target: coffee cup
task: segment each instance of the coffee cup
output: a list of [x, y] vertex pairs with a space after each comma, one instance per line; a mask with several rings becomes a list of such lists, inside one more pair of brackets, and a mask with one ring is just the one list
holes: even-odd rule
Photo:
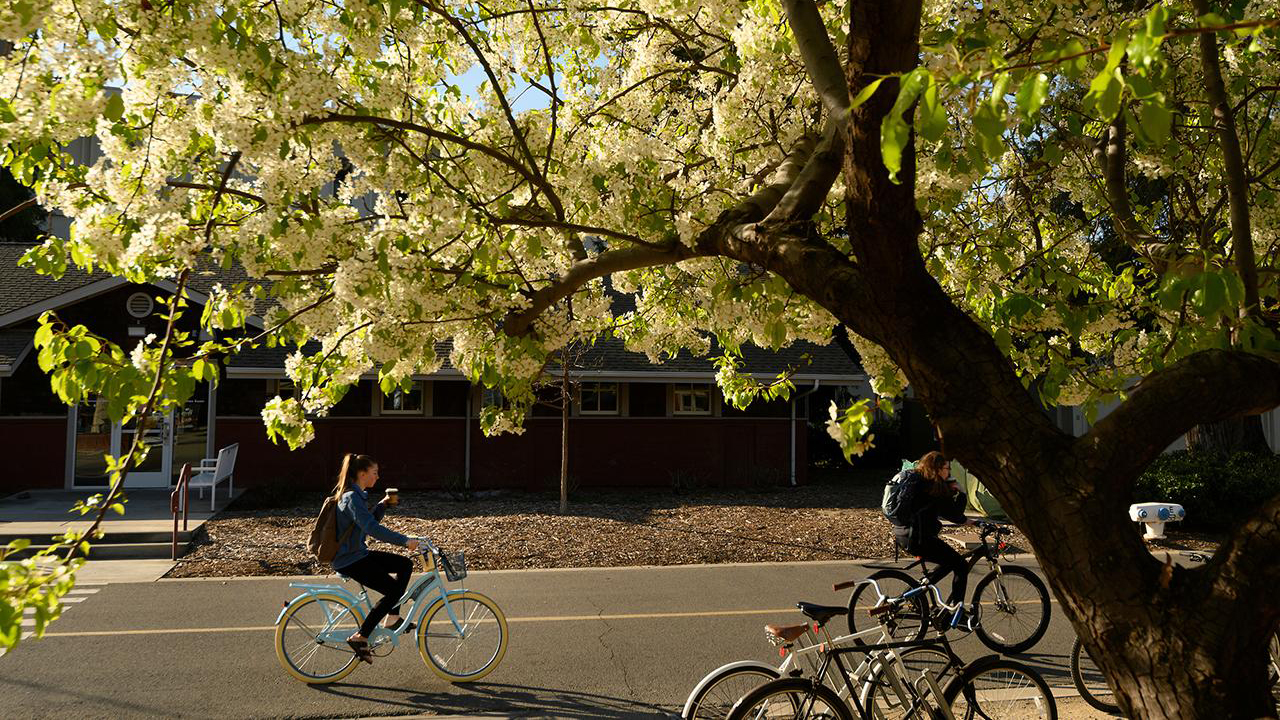
[[387, 505], [393, 506], [399, 504], [398, 488], [388, 487], [385, 491], [385, 498], [384, 500]]

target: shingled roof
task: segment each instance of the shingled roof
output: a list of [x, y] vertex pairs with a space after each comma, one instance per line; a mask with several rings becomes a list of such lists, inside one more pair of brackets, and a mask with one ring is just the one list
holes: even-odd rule
[[[31, 248], [27, 244], [0, 243], [0, 317], [38, 306], [63, 296], [76, 298], [77, 291], [95, 293], [95, 289], [104, 292], [127, 283], [127, 281], [100, 270], [90, 273], [70, 264], [61, 278], [55, 279], [18, 265], [20, 258]], [[223, 269], [210, 259], [198, 266], [189, 276], [188, 287], [194, 292], [206, 297], [219, 282], [227, 287], [236, 283], [253, 281], [239, 263]], [[263, 299], [255, 308], [255, 313], [265, 312], [271, 301]], [[173, 283], [157, 282], [157, 286], [165, 290], [174, 290]]]
[[[698, 357], [686, 350], [657, 364], [650, 362], [644, 354], [627, 350], [618, 338], [604, 338], [587, 350], [575, 365], [573, 374], [588, 377], [687, 377], [710, 378], [717, 372], [711, 360], [721, 352], [715, 342], [709, 355]], [[774, 352], [749, 345], [743, 347], [741, 372], [760, 377], [774, 377], [790, 369], [797, 380], [824, 378], [848, 380], [862, 379], [864, 370], [834, 344], [822, 345], [800, 341]], [[259, 376], [283, 374], [285, 358], [297, 350], [295, 346], [247, 350], [229, 359], [229, 376]], [[445, 342], [436, 344], [436, 353], [446, 359], [439, 374], [456, 375], [457, 371], [448, 360], [452, 343]], [[319, 343], [312, 342], [303, 346], [303, 352], [309, 354], [319, 351]], [[552, 376], [559, 372], [559, 363], [550, 362], [546, 372]]]
[[0, 331], [0, 377], [9, 374], [20, 359], [31, 349], [35, 331], [29, 330], [6, 330]]
[[[76, 291], [90, 291], [95, 283], [103, 283], [102, 291], [126, 282], [99, 270], [91, 274], [71, 266], [58, 281], [16, 264], [30, 246], [0, 243], [0, 316], [31, 308]], [[620, 339], [604, 337], [583, 354], [579, 364], [583, 375], [604, 377], [633, 376], [645, 377], [678, 376], [712, 377], [716, 371], [711, 359], [721, 353], [715, 342], [708, 355], [698, 357], [684, 350], [658, 364], [651, 363], [644, 354], [627, 350]], [[821, 345], [805, 342], [797, 342], [783, 349], [772, 351], [744, 345], [742, 372], [760, 377], [771, 377], [792, 369], [797, 379], [830, 378], [856, 379], [864, 375], [863, 369], [834, 344]], [[232, 375], [262, 375], [283, 372], [285, 358], [294, 351], [293, 347], [260, 348], [239, 353], [228, 363]], [[225, 269], [209, 261], [190, 275], [189, 286], [195, 293], [208, 294], [216, 283], [227, 285], [252, 280], [238, 263]], [[5, 365], [5, 357], [16, 358], [30, 340], [31, 331], [0, 331], [0, 366]], [[635, 308], [633, 297], [611, 292], [614, 296], [613, 311], [622, 312]], [[437, 344], [437, 353], [446, 359], [441, 374], [457, 374], [448, 359], [452, 343]], [[316, 352], [319, 343], [308, 343], [303, 352]], [[265, 312], [268, 301], [262, 301], [254, 311]], [[558, 364], [548, 365], [548, 372], [558, 372]]]

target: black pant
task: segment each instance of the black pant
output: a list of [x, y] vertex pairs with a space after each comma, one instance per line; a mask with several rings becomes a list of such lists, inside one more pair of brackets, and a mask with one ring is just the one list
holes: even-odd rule
[[398, 601], [406, 590], [413, 570], [413, 562], [410, 558], [396, 554], [382, 551], [370, 551], [367, 556], [338, 570], [338, 572], [384, 595], [372, 609], [360, 627], [360, 634], [368, 638], [380, 621], [389, 614], [399, 615]]
[[914, 547], [906, 547], [905, 535], [898, 538], [908, 552], [936, 565], [926, 576], [931, 583], [935, 584], [949, 573], [954, 573], [951, 591], [948, 603], [963, 602], [967, 585], [968, 567], [962, 555], [940, 538], [936, 536], [923, 538], [916, 542]]

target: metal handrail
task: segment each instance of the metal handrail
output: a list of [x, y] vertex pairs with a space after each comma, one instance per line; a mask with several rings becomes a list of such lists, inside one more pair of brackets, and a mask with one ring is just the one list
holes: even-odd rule
[[191, 463], [184, 463], [180, 471], [177, 484], [171, 494], [171, 511], [173, 515], [173, 528], [171, 552], [171, 559], [176, 561], [178, 557], [177, 547], [178, 543], [178, 514], [181, 510], [183, 525], [183, 533], [188, 530], [189, 481], [192, 474]]

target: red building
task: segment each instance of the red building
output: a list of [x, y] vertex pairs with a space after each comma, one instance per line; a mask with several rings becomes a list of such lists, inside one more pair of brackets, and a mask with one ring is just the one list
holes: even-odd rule
[[[359, 452], [378, 458], [385, 482], [401, 487], [444, 487], [549, 489], [558, 486], [561, 424], [558, 393], [548, 388], [548, 403], [536, 405], [522, 435], [482, 436], [476, 416], [486, 402], [502, 402], [494, 393], [472, 385], [452, 367], [416, 379], [412, 391], [384, 397], [371, 376], [354, 387], [326, 418], [315, 419], [315, 439], [305, 448], [292, 452], [267, 440], [259, 412], [268, 398], [293, 392], [283, 369], [284, 349], [261, 349], [233, 357], [216, 387], [201, 386], [181, 411], [158, 421], [144, 431], [153, 447], [144, 466], [129, 474], [129, 486], [169, 486], [183, 463], [214, 456], [219, 447], [240, 443], [234, 481], [243, 487], [267, 483], [318, 489], [330, 486], [342, 453]], [[684, 353], [657, 366], [610, 339], [594, 346], [571, 373], [575, 388], [569, 425], [569, 474], [577, 485], [669, 486], [675, 482], [722, 486], [806, 480], [810, 419], [825, 420], [827, 403], [835, 395], [868, 396], [867, 376], [837, 347], [799, 344], [775, 353], [746, 347], [743, 371], [767, 380], [794, 366], [797, 390], [791, 400], [754, 404], [743, 412], [729, 407], [716, 387], [711, 361]], [[72, 409], [59, 402], [38, 366], [31, 346], [39, 315], [48, 309], [129, 349], [148, 333], [162, 333], [154, 299], [174, 290], [170, 284], [136, 285], [117, 278], [70, 269], [57, 283], [15, 265], [26, 247], [0, 244], [0, 452], [8, 461], [0, 492], [32, 488], [94, 488], [106, 484], [104, 455], [130, 443], [135, 429], [110, 423], [92, 400]], [[213, 283], [241, 280], [219, 271], [192, 275], [192, 299], [199, 303]]]

